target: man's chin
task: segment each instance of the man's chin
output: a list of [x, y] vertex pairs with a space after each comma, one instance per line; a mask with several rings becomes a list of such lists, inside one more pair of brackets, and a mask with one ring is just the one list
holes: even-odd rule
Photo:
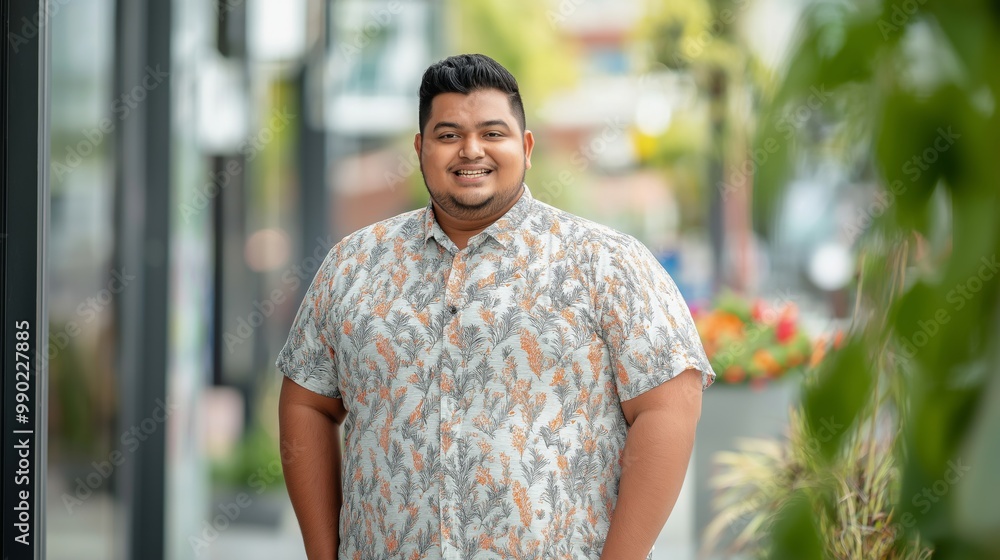
[[449, 196], [452, 206], [458, 210], [468, 212], [474, 212], [482, 210], [490, 205], [496, 197], [492, 194], [486, 195], [475, 195], [470, 192], [470, 195], [460, 196]]

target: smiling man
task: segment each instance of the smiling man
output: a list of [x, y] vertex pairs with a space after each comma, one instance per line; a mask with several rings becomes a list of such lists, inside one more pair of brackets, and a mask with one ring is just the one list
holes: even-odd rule
[[686, 306], [671, 279], [644, 246], [631, 237], [535, 201], [524, 181], [534, 145], [514, 77], [493, 59], [482, 55], [459, 55], [440, 61], [425, 72], [420, 89], [419, 130], [413, 142], [431, 200], [427, 207], [388, 219], [349, 235], [330, 251], [308, 291], [276, 364], [284, 374], [279, 410], [285, 478], [310, 558], [587, 559], [625, 560], [646, 558], [676, 500], [688, 464], [704, 389], [715, 379]]

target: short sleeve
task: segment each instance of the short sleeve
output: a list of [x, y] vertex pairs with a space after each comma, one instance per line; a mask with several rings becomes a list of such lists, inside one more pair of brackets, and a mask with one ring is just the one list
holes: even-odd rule
[[696, 369], [702, 373], [703, 390], [714, 382], [715, 374], [709, 363], [689, 309], [674, 282], [666, 271], [646, 247], [630, 236], [625, 236], [626, 242], [605, 254], [596, 280], [601, 300], [601, 330], [608, 349], [619, 396], [622, 401], [632, 399], [689, 369]]
[[305, 295], [294, 320], [286, 342], [278, 356], [275, 365], [284, 375], [309, 390], [328, 397], [341, 398], [331, 333], [334, 319], [334, 292], [337, 248], [333, 248], [323, 261]]

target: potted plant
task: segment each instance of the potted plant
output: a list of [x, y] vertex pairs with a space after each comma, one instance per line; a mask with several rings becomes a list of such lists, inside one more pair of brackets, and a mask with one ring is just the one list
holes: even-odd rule
[[800, 325], [797, 306], [788, 300], [772, 304], [760, 298], [751, 299], [727, 290], [718, 295], [708, 308], [691, 310], [710, 363], [717, 375], [716, 384], [705, 392], [694, 453], [695, 491], [695, 537], [701, 537], [712, 518], [710, 477], [713, 469], [712, 458], [717, 453], [736, 449], [739, 439], [777, 437], [786, 431], [788, 423], [788, 410], [797, 391], [799, 374], [822, 357], [827, 340], [821, 337], [815, 343]]
[[711, 364], [718, 376], [718, 381], [728, 384], [749, 384], [752, 388], [762, 389], [769, 380], [775, 380], [802, 369], [808, 362], [813, 349], [810, 337], [798, 326], [798, 311], [794, 303], [786, 302], [779, 307], [771, 305], [761, 299], [751, 301], [727, 290], [721, 294], [710, 309], [703, 312], [695, 310], [695, 322]]

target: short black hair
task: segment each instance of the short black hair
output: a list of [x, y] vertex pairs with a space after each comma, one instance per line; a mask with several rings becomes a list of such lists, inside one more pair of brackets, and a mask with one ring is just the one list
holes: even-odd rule
[[522, 133], [526, 130], [525, 114], [516, 79], [507, 69], [490, 57], [480, 54], [462, 54], [446, 58], [430, 66], [423, 75], [419, 91], [419, 107], [418, 111], [419, 129], [422, 134], [430, 116], [432, 100], [436, 96], [443, 93], [455, 93], [468, 94], [477, 90], [496, 89], [506, 94], [512, 111], [520, 125]]

